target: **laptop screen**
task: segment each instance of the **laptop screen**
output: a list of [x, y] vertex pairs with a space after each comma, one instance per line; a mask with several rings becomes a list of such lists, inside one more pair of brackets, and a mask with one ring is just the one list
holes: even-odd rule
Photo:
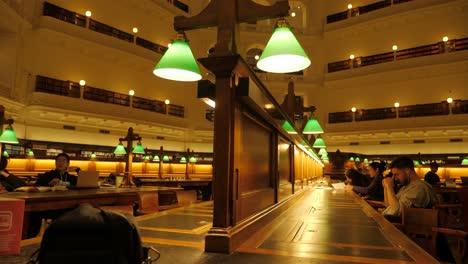
[[93, 188], [98, 187], [99, 173], [99, 171], [85, 171], [81, 170], [78, 175], [77, 182], [76, 186], [74, 187], [81, 188]]

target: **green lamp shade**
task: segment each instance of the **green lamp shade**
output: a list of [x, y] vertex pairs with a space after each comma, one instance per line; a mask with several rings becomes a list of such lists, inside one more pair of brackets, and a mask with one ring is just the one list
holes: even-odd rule
[[309, 66], [311, 62], [304, 50], [299, 43], [289, 27], [277, 27], [274, 31], [259, 59], [256, 66], [263, 71], [277, 73], [284, 73], [301, 71]]
[[320, 155], [328, 155], [328, 154], [325, 148], [320, 148], [319, 152], [317, 153]]
[[163, 156], [163, 161], [167, 162], [170, 161], [169, 157], [166, 155]]
[[180, 162], [181, 163], [186, 163], [187, 161], [185, 157], [181, 157]]
[[6, 127], [0, 137], [0, 141], [1, 143], [18, 144], [19, 142], [12, 128], [11, 127]]
[[316, 139], [313, 145], [314, 148], [326, 148], [326, 146], [324, 140], [320, 137], [316, 138]]
[[461, 165], [468, 165], [468, 158], [464, 158], [461, 163]]
[[197, 159], [193, 156], [189, 158], [189, 162], [192, 163], [196, 163], [197, 161]]
[[145, 161], [149, 161], [150, 160], [150, 156], [149, 155], [145, 155], [143, 159]]
[[360, 162], [360, 158], [358, 157], [356, 157], [355, 160], [356, 162]]
[[324, 133], [324, 132], [316, 118], [313, 117], [309, 119], [305, 127], [304, 126], [303, 134], [317, 134]]
[[34, 152], [31, 150], [29, 150], [27, 154], [28, 157], [33, 157], [34, 156]]
[[174, 40], [172, 44], [165, 53], [159, 62], [153, 70], [153, 74], [162, 78], [171, 80], [180, 81], [199, 81], [202, 77], [200, 71], [192, 52], [187, 42], [183, 40]]
[[420, 162], [416, 160], [413, 162], [415, 166], [421, 165], [420, 164]]
[[138, 142], [132, 151], [133, 153], [138, 154], [145, 154], [145, 151], [141, 143], [139, 141], [139, 144]]
[[119, 155], [125, 155], [127, 153], [124, 147], [120, 142], [115, 149], [114, 152], [114, 154]]
[[92, 153], [90, 156], [91, 159], [96, 159], [96, 157], [97, 157], [95, 153]]
[[8, 158], [9, 156], [8, 152], [6, 151], [7, 150], [3, 151], [3, 156]]
[[153, 159], [153, 161], [158, 162], [160, 161], [160, 159], [158, 155], [155, 155]]
[[366, 157], [364, 160], [364, 163], [369, 163], [368, 159]]
[[304, 140], [302, 140], [301, 143], [302, 146], [308, 146], [308, 143]]
[[290, 123], [287, 120], [283, 123], [282, 128], [289, 134], [297, 134], [297, 133]]
[[324, 159], [328, 159], [328, 154], [323, 154], [321, 157], [322, 161]]
[[350, 157], [349, 160], [350, 161], [354, 161], [354, 157]]

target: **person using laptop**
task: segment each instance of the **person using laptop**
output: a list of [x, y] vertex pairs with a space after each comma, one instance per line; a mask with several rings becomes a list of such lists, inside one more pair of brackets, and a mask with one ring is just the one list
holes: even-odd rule
[[78, 167], [69, 167], [70, 161], [70, 157], [65, 153], [59, 153], [55, 158], [55, 162], [56, 168], [39, 176], [34, 186], [54, 186], [58, 185], [67, 186], [72, 186], [76, 185], [77, 181], [77, 176], [69, 174], [69, 172], [79, 172], [80, 168]]

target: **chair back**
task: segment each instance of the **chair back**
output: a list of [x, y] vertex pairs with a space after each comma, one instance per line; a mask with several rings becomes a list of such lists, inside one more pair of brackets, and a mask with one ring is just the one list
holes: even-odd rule
[[403, 208], [402, 215], [402, 228], [404, 233], [422, 248], [426, 250], [430, 254], [436, 258], [436, 233], [432, 230], [434, 227], [438, 227], [438, 209], [412, 208]]
[[148, 214], [158, 212], [159, 210], [159, 196], [158, 191], [142, 191], [138, 192], [138, 205], [137, 214], [140, 215]]

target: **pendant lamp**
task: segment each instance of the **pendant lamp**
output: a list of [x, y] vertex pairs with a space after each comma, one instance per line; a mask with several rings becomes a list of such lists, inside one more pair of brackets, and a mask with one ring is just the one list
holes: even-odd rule
[[169, 157], [166, 155], [163, 156], [163, 161], [166, 162], [170, 161]]
[[18, 144], [19, 142], [11, 125], [8, 125], [8, 127], [6, 127], [0, 137], [0, 141], [1, 143]]
[[166, 79], [177, 81], [197, 81], [202, 79], [201, 73], [196, 61], [191, 50], [185, 35], [185, 33], [178, 33], [176, 39], [172, 43], [161, 59], [155, 67], [152, 73], [157, 76]]
[[319, 155], [323, 155], [326, 154], [327, 155], [328, 154], [326, 150], [326, 148], [320, 148], [319, 152], [318, 153]]
[[281, 18], [277, 23], [276, 27], [272, 35], [260, 57], [257, 63], [257, 67], [263, 71], [275, 73], [286, 73], [300, 71], [310, 66], [311, 62], [304, 50], [301, 46], [292, 32], [291, 28], [284, 18]]
[[461, 163], [461, 165], [468, 165], [468, 158], [464, 158]]
[[9, 157], [9, 155], [7, 151], [5, 151], [7, 150], [3, 151], [3, 156], [7, 158]]
[[157, 155], [155, 155], [153, 159], [154, 162], [159, 162], [160, 160], [159, 156]]
[[314, 148], [326, 148], [326, 146], [324, 141], [321, 137], [317, 137], [313, 145]]
[[123, 146], [122, 142], [120, 142], [115, 149], [114, 152], [115, 155], [125, 155], [127, 153], [124, 146]]
[[180, 162], [181, 163], [186, 163], [187, 161], [185, 157], [181, 157]]
[[193, 156], [189, 158], [189, 162], [192, 163], [196, 163], [197, 161], [197, 159]]
[[283, 129], [289, 134], [297, 134], [297, 133], [290, 123], [286, 120], [285, 120], [282, 126]]
[[145, 151], [141, 143], [142, 142], [138, 142], [132, 151], [133, 153], [138, 154], [145, 154]]
[[324, 132], [319, 123], [315, 117], [311, 117], [306, 124], [306, 125], [303, 130], [303, 134], [319, 134], [324, 133]]

